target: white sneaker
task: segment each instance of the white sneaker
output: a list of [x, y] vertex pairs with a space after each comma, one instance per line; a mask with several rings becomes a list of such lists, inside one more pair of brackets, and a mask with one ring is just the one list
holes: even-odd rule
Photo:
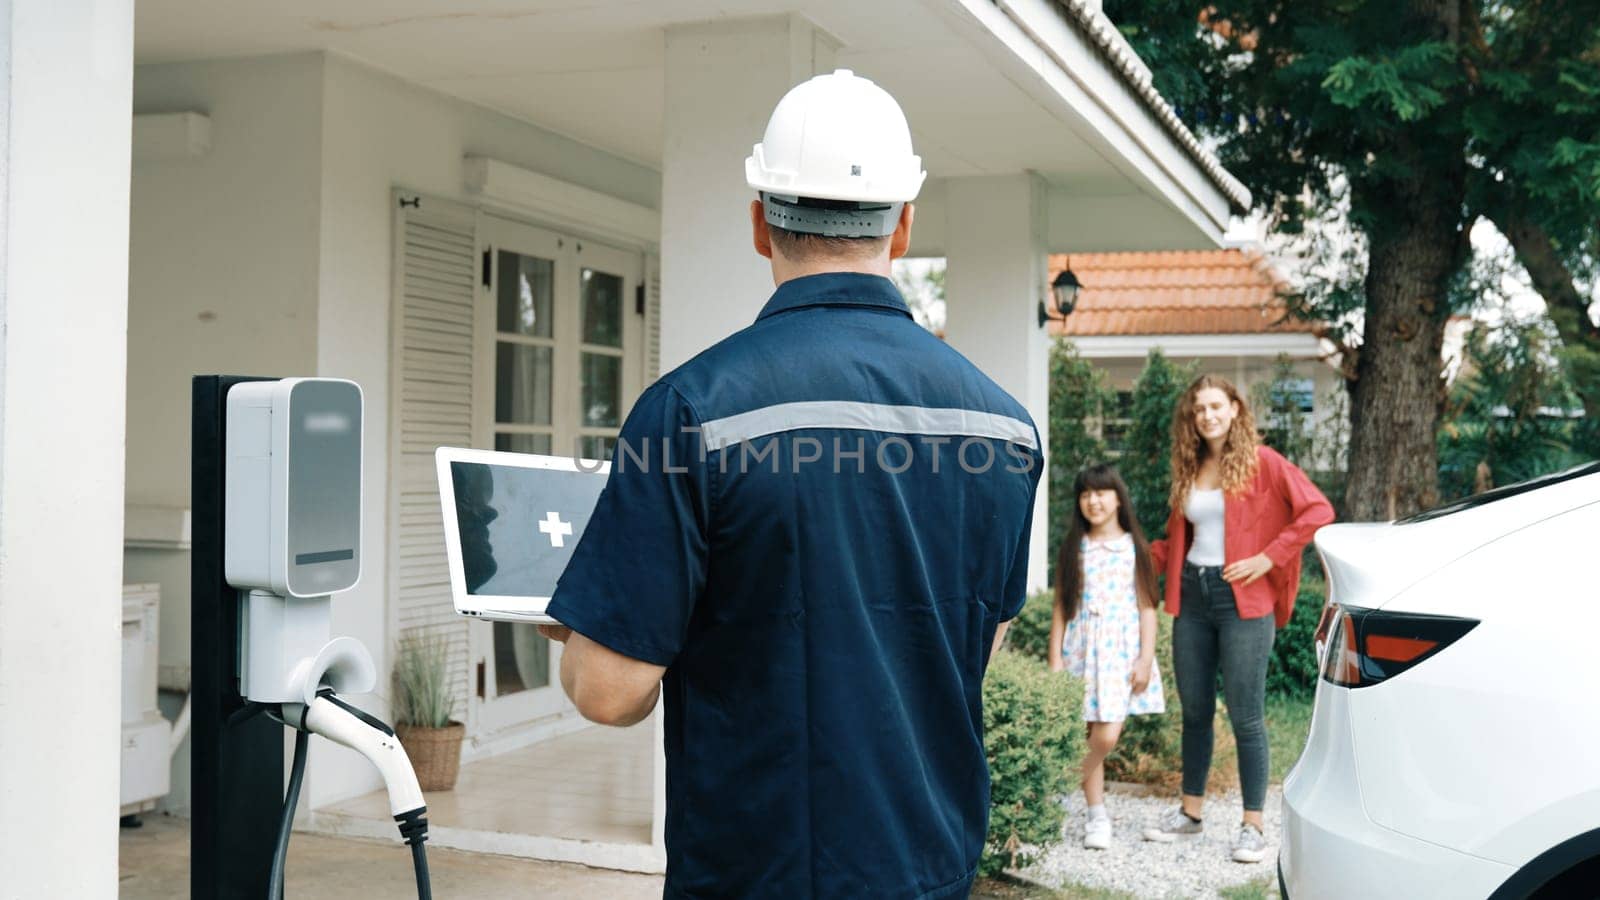
[[1105, 850], [1110, 848], [1112, 837], [1112, 826], [1109, 816], [1088, 818], [1083, 844], [1086, 849]]
[[1232, 847], [1232, 858], [1235, 862], [1246, 863], [1259, 863], [1266, 855], [1266, 842], [1263, 834], [1254, 824], [1244, 823], [1240, 828]]
[[1171, 810], [1154, 826], [1145, 829], [1143, 833], [1144, 840], [1165, 843], [1173, 842], [1182, 837], [1194, 837], [1204, 832], [1202, 823], [1188, 817], [1179, 806]]

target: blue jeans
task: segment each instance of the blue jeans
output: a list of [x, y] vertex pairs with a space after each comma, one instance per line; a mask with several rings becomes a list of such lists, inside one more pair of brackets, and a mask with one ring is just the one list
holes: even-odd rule
[[1238, 763], [1244, 811], [1262, 811], [1268, 779], [1268, 743], [1264, 717], [1265, 680], [1275, 632], [1273, 615], [1241, 620], [1232, 588], [1221, 576], [1221, 566], [1197, 567], [1185, 561], [1181, 584], [1181, 607], [1173, 628], [1173, 663], [1183, 717], [1182, 746], [1182, 788], [1184, 795], [1204, 796], [1214, 745], [1213, 727], [1219, 666], [1225, 698], [1238, 750]]

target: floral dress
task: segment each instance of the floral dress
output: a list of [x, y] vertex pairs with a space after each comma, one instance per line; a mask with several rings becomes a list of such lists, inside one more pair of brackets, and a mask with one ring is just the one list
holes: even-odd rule
[[1067, 669], [1085, 680], [1084, 719], [1089, 722], [1120, 722], [1130, 716], [1165, 712], [1159, 667], [1152, 666], [1150, 682], [1144, 691], [1133, 696], [1130, 677], [1140, 650], [1140, 624], [1135, 581], [1135, 550], [1131, 534], [1101, 542], [1083, 538], [1081, 549], [1083, 580], [1079, 615], [1066, 625], [1062, 651]]

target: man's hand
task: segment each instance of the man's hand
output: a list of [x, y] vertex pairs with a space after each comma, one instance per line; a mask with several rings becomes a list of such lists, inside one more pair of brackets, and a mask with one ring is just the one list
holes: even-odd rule
[[1130, 677], [1130, 681], [1133, 694], [1139, 694], [1146, 690], [1152, 678], [1153, 658], [1145, 656], [1141, 656], [1136, 659]]
[[1242, 586], [1249, 585], [1264, 575], [1274, 567], [1271, 559], [1264, 554], [1256, 555], [1233, 563], [1224, 568], [1221, 578], [1230, 583], [1236, 583]]
[[569, 627], [557, 624], [537, 624], [537, 629], [540, 634], [551, 641], [565, 644], [571, 637], [573, 631]]

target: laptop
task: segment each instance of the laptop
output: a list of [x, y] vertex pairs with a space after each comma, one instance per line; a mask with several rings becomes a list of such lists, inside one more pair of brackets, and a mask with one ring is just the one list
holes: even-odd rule
[[498, 621], [558, 624], [545, 613], [552, 595], [590, 518], [609, 474], [608, 462], [529, 454], [442, 447], [435, 452], [451, 589], [457, 614]]

